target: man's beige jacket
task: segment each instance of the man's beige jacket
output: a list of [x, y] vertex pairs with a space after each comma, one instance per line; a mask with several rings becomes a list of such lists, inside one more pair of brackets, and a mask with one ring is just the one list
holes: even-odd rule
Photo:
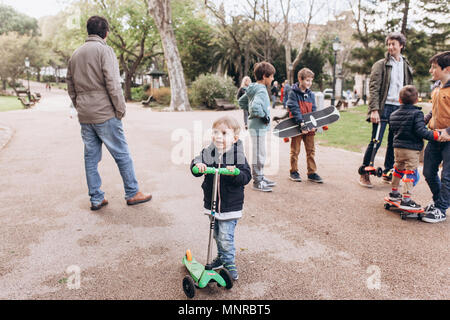
[[114, 117], [120, 119], [125, 115], [126, 107], [125, 101], [121, 87], [119, 68], [116, 56], [112, 48], [107, 45], [105, 40], [96, 35], [89, 35], [85, 43], [75, 51], [69, 61], [67, 75], [66, 79], [68, 87], [68, 93], [78, 113], [79, 123], [88, 124], [102, 123]]

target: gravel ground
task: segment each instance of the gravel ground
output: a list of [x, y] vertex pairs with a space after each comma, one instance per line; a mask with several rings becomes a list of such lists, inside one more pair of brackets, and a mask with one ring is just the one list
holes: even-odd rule
[[[66, 92], [54, 89], [50, 94], [42, 87], [36, 87], [44, 97], [34, 109], [0, 113], [0, 125], [15, 134], [0, 153], [0, 299], [186, 299], [180, 283], [186, 272], [181, 260], [186, 249], [190, 248], [195, 258], [203, 263], [206, 258], [208, 220], [202, 213], [201, 179], [194, 178], [188, 171], [188, 165], [204, 135], [204, 144], [209, 134], [204, 132], [222, 114], [232, 115], [242, 121], [241, 111], [170, 113], [152, 111], [130, 103], [124, 125], [141, 190], [154, 194], [151, 203], [130, 207], [125, 204], [122, 180], [114, 161], [105, 148], [100, 171], [109, 205], [96, 213], [91, 212], [84, 172], [83, 149], [78, 121], [69, 117], [69, 101]], [[244, 215], [236, 229], [237, 264], [241, 277], [229, 291], [212, 286], [196, 292], [199, 299], [450, 299], [449, 223], [429, 224], [414, 220], [402, 221], [397, 213], [384, 210], [382, 199], [391, 187], [374, 178], [375, 189], [359, 187], [357, 171], [363, 154], [318, 146], [316, 153], [318, 172], [325, 180], [323, 186], [307, 182], [295, 183], [288, 180], [289, 162], [289, 145], [275, 139], [269, 145], [271, 155], [266, 170], [268, 177], [278, 183], [272, 194], [260, 193], [246, 187]], [[414, 191], [416, 200], [425, 206], [431, 198], [431, 194], [423, 178]], [[306, 179], [304, 148], [300, 160], [300, 175]], [[244, 132], [242, 137], [248, 149], [248, 139]]]

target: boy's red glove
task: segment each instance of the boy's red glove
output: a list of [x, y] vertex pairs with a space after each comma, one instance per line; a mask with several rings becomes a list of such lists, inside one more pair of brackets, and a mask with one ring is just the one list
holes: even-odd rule
[[283, 141], [286, 143], [290, 142], [289, 141], [289, 139], [290, 138], [287, 137], [283, 138]]

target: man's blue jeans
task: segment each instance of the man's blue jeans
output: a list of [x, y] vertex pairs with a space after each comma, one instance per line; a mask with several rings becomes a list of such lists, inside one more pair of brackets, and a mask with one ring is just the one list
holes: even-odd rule
[[102, 144], [104, 143], [106, 147], [116, 162], [123, 180], [125, 192], [125, 199], [127, 200], [133, 197], [138, 191], [138, 183], [135, 175], [133, 163], [130, 155], [128, 146], [124, 134], [121, 120], [115, 117], [99, 124], [81, 124], [81, 133], [84, 144], [84, 153], [86, 177], [89, 191], [90, 200], [93, 205], [98, 205], [104, 200], [104, 192], [100, 189], [101, 185], [101, 178], [98, 171], [98, 164], [101, 160], [102, 156]]
[[237, 224], [238, 219], [230, 220], [219, 220], [215, 219], [214, 236], [217, 245], [218, 255], [224, 265], [235, 265], [235, 253], [234, 234], [235, 228]]
[[[383, 110], [383, 114], [380, 115], [381, 122], [377, 124], [372, 124], [372, 134], [371, 141], [368, 146], [365, 153], [363, 163], [364, 166], [369, 166], [374, 146], [376, 149], [375, 156], [382, 142], [384, 134], [386, 128], [389, 123], [389, 119], [391, 114], [398, 109], [397, 105], [386, 104]], [[393, 168], [394, 162], [393, 137], [391, 130], [389, 130], [388, 137], [388, 141], [385, 158], [384, 164], [385, 172]], [[378, 125], [381, 125], [379, 137], [379, 142], [375, 147], [373, 141], [375, 137]]]
[[[425, 149], [424, 156], [423, 174], [432, 193], [435, 206], [441, 210], [441, 212], [445, 213], [449, 206], [450, 200], [450, 142], [442, 142], [430, 141]], [[438, 174], [439, 166], [442, 161], [443, 167], [441, 175], [440, 179]]]

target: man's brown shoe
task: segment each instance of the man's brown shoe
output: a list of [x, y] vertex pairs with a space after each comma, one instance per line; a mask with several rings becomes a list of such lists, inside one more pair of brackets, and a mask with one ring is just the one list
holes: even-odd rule
[[92, 205], [90, 209], [93, 211], [100, 210], [102, 207], [107, 205], [108, 203], [109, 202], [105, 199], [103, 199], [103, 200], [100, 204], [96, 205]]
[[135, 196], [127, 200], [127, 205], [133, 205], [146, 202], [151, 200], [152, 199], [152, 195], [148, 195], [144, 194], [141, 192], [137, 192]]
[[369, 188], [373, 188], [373, 184], [372, 186], [370, 179], [369, 174], [365, 173], [367, 174], [360, 175], [360, 179], [359, 183], [361, 186]]

